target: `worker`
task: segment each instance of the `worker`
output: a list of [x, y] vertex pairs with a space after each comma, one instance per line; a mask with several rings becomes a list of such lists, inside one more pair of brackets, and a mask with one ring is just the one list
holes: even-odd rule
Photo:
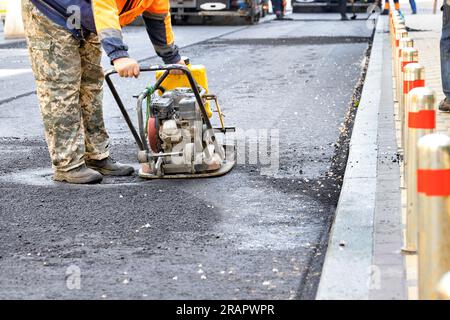
[[[417, 6], [415, 0], [409, 0], [410, 5], [412, 12], [410, 13], [414, 14], [417, 14]], [[389, 12], [390, 8], [389, 0], [385, 0], [384, 7], [382, 14], [386, 16]], [[399, 0], [394, 0], [394, 2], [395, 10], [396, 10], [400, 11], [400, 7]]]
[[46, 140], [54, 170], [53, 180], [74, 183], [99, 183], [104, 175], [123, 176], [133, 174], [133, 167], [115, 162], [110, 156], [110, 140], [104, 123], [102, 107], [102, 92], [104, 76], [101, 64], [101, 46], [104, 50], [121, 77], [139, 77], [140, 69], [137, 61], [129, 57], [127, 45], [123, 42], [121, 27], [130, 23], [142, 14], [148, 34], [157, 54], [168, 64], [183, 64], [173, 37], [169, 7], [169, 0], [146, 0], [140, 1], [112, 0], [22, 0], [22, 11], [31, 64], [36, 81], [38, 99], [43, 120]]
[[[339, 12], [341, 16], [341, 20], [345, 20], [343, 21], [349, 20], [348, 16], [347, 15], [347, 0], [339, 0], [339, 4], [338, 2], [339, 8]], [[350, 19], [354, 21], [357, 17], [356, 12], [355, 14], [354, 0], [350, 0], [351, 5], [352, 9], [352, 15]]]
[[341, 20], [349, 20], [346, 13], [347, 11], [347, 0], [339, 0], [339, 12], [341, 16]]
[[276, 19], [280, 20], [284, 19], [285, 12], [286, 6], [286, 0], [272, 0], [273, 13], [274, 12], [276, 16]]
[[441, 8], [442, 14], [442, 29], [440, 43], [440, 52], [441, 74], [442, 87], [444, 95], [445, 95], [444, 99], [440, 102], [438, 107], [440, 111], [445, 112], [450, 112], [450, 4], [445, 0]]
[[[389, 14], [390, 9], [390, 5], [389, 0], [385, 0], [384, 5], [383, 12], [382, 10], [382, 15], [386, 15]], [[395, 9], [398, 10], [400, 9], [399, 0], [394, 0]]]
[[415, 0], [409, 0], [410, 5], [411, 9], [411, 13], [413, 14], [417, 14], [417, 8]]

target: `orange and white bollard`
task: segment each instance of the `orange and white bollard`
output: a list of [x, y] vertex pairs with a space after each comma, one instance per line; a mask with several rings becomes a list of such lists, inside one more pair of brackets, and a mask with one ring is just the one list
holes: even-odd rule
[[[402, 84], [401, 89], [402, 93], [400, 97], [399, 107], [407, 113], [409, 108], [408, 103], [408, 95], [411, 90], [418, 87], [425, 87], [425, 69], [420, 63], [413, 62], [405, 65], [401, 74], [402, 80]], [[408, 127], [406, 124], [403, 129], [402, 135], [403, 139], [402, 141], [405, 151], [408, 145], [406, 142], [406, 138], [408, 134]], [[406, 113], [405, 121], [409, 120]]]
[[[400, 61], [402, 58], [402, 50], [406, 48], [413, 48], [414, 44], [414, 42], [411, 38], [407, 37], [405, 38], [401, 38], [399, 41], [399, 45], [397, 48], [397, 54], [396, 52], [397, 61]], [[396, 83], [398, 91], [400, 94], [399, 98], [399, 102], [401, 102], [401, 98], [402, 98], [401, 94], [403, 91], [403, 80], [401, 76], [402, 76], [401, 64], [397, 62], [397, 66], [395, 70], [395, 78], [398, 79], [397, 83]]]
[[438, 295], [437, 299], [442, 300], [450, 300], [450, 271], [449, 271], [442, 277], [438, 284], [437, 291], [437, 295]]
[[[392, 18], [392, 24], [394, 28], [403, 27], [405, 27], [405, 21], [402, 17], [398, 12], [395, 12]], [[393, 31], [395, 31], [394, 29]]]
[[398, 12], [397, 10], [393, 17], [393, 22], [394, 26], [397, 25], [403, 25], [403, 26], [405, 25], [405, 21], [403, 17], [402, 17]]
[[419, 264], [418, 277], [419, 299], [431, 300], [438, 299], [438, 285], [442, 278], [450, 269], [450, 137], [443, 134], [429, 134], [420, 139], [418, 145], [418, 152], [417, 189], [419, 196], [419, 200], [418, 204], [419, 214], [418, 258]]
[[399, 14], [398, 16], [398, 12], [390, 12], [389, 27], [390, 34], [391, 38], [391, 42], [395, 32], [395, 24], [401, 22], [398, 20]]
[[436, 125], [435, 93], [427, 87], [419, 87], [413, 89], [409, 92], [408, 99], [407, 121], [408, 133], [405, 146], [404, 157], [405, 178], [407, 187], [407, 204], [406, 227], [406, 241], [402, 251], [406, 253], [415, 253], [417, 250], [418, 219], [417, 206], [418, 199], [416, 182], [417, 162], [417, 144], [420, 138], [435, 131]]
[[404, 25], [397, 25], [395, 26], [394, 27], [394, 31], [392, 39], [392, 46], [393, 50], [392, 55], [395, 60], [396, 49], [398, 48], [400, 38], [408, 37], [408, 34], [406, 29]]
[[392, 47], [394, 47], [395, 36], [396, 30], [401, 28], [406, 29], [406, 28], [403, 21], [399, 18], [398, 13], [397, 14], [392, 16], [390, 27], [390, 31], [391, 41]]
[[[402, 54], [399, 63], [399, 68], [400, 72], [398, 77], [397, 86], [395, 91], [395, 102], [399, 102], [403, 94], [403, 74], [405, 66], [410, 63], [418, 63], [418, 50], [414, 48], [402, 48]], [[406, 119], [405, 118], [405, 109], [399, 106], [398, 113], [401, 126], [401, 144], [404, 149], [405, 147], [405, 140], [404, 136]]]
[[[408, 34], [405, 29], [396, 29], [395, 39], [392, 52], [393, 56], [394, 73], [396, 88], [398, 88], [398, 81], [399, 81], [397, 73], [395, 72], [399, 67], [399, 60], [401, 60], [402, 56], [397, 58], [396, 54], [397, 54], [400, 43], [400, 39], [404, 38], [408, 38]], [[398, 98], [396, 95], [394, 98], [396, 102]], [[403, 53], [403, 48], [402, 51]]]

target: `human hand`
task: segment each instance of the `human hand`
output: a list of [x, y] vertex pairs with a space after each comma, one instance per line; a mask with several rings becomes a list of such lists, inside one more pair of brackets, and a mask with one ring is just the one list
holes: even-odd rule
[[116, 71], [119, 75], [121, 77], [133, 77], [137, 78], [139, 76], [140, 72], [140, 68], [138, 63], [136, 60], [129, 58], [125, 57], [123, 58], [119, 58], [113, 61], [113, 64]]
[[[175, 69], [170, 71], [170, 74], [175, 75], [182, 75], [185, 73], [181, 70], [179, 70]], [[186, 65], [183, 59], [182, 59], [176, 63], [175, 64], [186, 66]]]

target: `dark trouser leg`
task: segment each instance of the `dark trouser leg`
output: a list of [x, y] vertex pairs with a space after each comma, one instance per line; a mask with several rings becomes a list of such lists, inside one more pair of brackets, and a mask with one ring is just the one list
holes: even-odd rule
[[339, 0], [339, 13], [340, 13], [342, 18], [346, 17], [347, 5], [347, 1], [345, 0]]
[[413, 14], [416, 14], [417, 13], [417, 9], [415, 0], [409, 0], [409, 1], [411, 8]]
[[443, 91], [446, 97], [446, 98], [450, 100], [450, 7], [447, 3], [447, 1], [444, 1], [443, 12], [443, 16], [442, 33], [440, 43], [441, 67], [441, 75], [442, 81]]

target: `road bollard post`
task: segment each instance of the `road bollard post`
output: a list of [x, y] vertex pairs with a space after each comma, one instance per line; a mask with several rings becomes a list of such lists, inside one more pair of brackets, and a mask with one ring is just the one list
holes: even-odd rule
[[392, 41], [395, 34], [395, 23], [397, 23], [398, 19], [398, 12], [390, 12], [389, 17], [390, 15], [389, 24], [389, 28], [391, 41]]
[[419, 299], [433, 300], [438, 298], [437, 287], [440, 280], [450, 269], [450, 137], [444, 134], [429, 134], [420, 139], [418, 145], [418, 161], [417, 180], [419, 225], [418, 230], [418, 277]]
[[440, 280], [437, 287], [437, 299], [440, 300], [450, 300], [450, 271], [445, 274], [444, 275]]
[[404, 170], [405, 184], [407, 187], [407, 202], [406, 229], [405, 245], [402, 249], [403, 252], [409, 254], [417, 252], [418, 217], [417, 206], [418, 199], [416, 182], [417, 166], [417, 144], [420, 138], [435, 131], [436, 124], [435, 93], [427, 87], [418, 87], [411, 90], [408, 95], [408, 107], [406, 115], [408, 132], [405, 143], [404, 154]]
[[[403, 76], [404, 68], [407, 64], [412, 63], [418, 63], [418, 50], [414, 48], [403, 48], [401, 57], [399, 62], [399, 66], [398, 66], [400, 70], [398, 80], [397, 82], [398, 84], [395, 91], [396, 99], [394, 101], [399, 102], [404, 92], [399, 90], [404, 86], [399, 84], [403, 82]], [[405, 141], [404, 136], [406, 119], [405, 118], [405, 109], [400, 107], [400, 104], [398, 110], [401, 132], [400, 131], [401, 136], [401, 144], [402, 148], [405, 148]]]
[[[396, 89], [398, 88], [399, 78], [396, 71], [399, 67], [400, 68], [401, 64], [400, 62], [403, 56], [403, 55], [399, 57], [397, 56], [398, 50], [400, 43], [400, 39], [407, 38], [408, 38], [408, 34], [405, 29], [397, 29], [395, 37], [396, 37], [394, 44], [393, 50], [393, 66], [394, 74]], [[398, 101], [397, 91], [395, 91], [394, 94], [394, 101]], [[402, 48], [402, 52], [404, 51]]]
[[[402, 53], [403, 49], [408, 48], [413, 48], [414, 46], [414, 42], [412, 38], [407, 37], [405, 38], [401, 38], [399, 41], [399, 47], [398, 45], [396, 56], [399, 62], [402, 58]], [[401, 72], [402, 72], [400, 63], [397, 63], [397, 66], [395, 70], [394, 69], [395, 74], [395, 78], [398, 79], [396, 88], [398, 89], [399, 98], [399, 102], [402, 103], [402, 100], [403, 82], [401, 78]]]
[[403, 38], [408, 37], [408, 35], [407, 31], [404, 26], [401, 26], [399, 25], [394, 28], [395, 30], [393, 35], [392, 44], [392, 60], [393, 58], [395, 63], [397, 60], [396, 54], [397, 52], [397, 47], [398, 49], [400, 39]]
[[398, 16], [394, 16], [392, 19], [392, 21], [390, 27], [390, 36], [391, 44], [392, 48], [395, 48], [395, 38], [397, 29], [405, 29], [406, 32], [406, 28], [403, 22], [404, 21], [399, 20], [399, 18]]
[[408, 99], [408, 95], [411, 90], [418, 87], [425, 87], [425, 68], [420, 63], [414, 62], [405, 65], [401, 74], [402, 80], [401, 93], [400, 95], [399, 106], [405, 113], [405, 126], [401, 128], [403, 129], [402, 136], [402, 141], [403, 149], [406, 150], [408, 146], [406, 142], [406, 138], [408, 134], [408, 127], [407, 123], [408, 117], [408, 104], [410, 100]]

